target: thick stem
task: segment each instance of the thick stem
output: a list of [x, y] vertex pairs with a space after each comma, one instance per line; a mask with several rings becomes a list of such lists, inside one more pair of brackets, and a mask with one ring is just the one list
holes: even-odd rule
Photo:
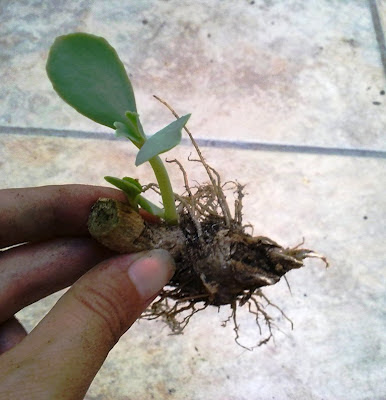
[[178, 216], [175, 204], [175, 199], [173, 191], [168, 174], [164, 165], [162, 161], [158, 155], [149, 160], [150, 164], [154, 171], [159, 187], [165, 211], [164, 219], [168, 224], [173, 225], [178, 224]]
[[154, 223], [144, 221], [140, 214], [127, 204], [111, 199], [100, 198], [93, 206], [88, 221], [88, 228], [92, 237], [109, 249], [121, 253], [126, 253], [139, 252], [156, 248], [161, 248], [167, 250], [176, 260], [181, 258], [181, 254], [186, 253], [186, 239], [182, 231], [178, 225], [171, 226], [163, 223]]

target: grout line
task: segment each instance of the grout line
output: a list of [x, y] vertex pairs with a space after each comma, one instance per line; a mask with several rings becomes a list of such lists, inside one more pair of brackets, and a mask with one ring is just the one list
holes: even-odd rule
[[[368, 149], [341, 148], [305, 145], [299, 145], [279, 143], [257, 142], [238, 142], [204, 139], [196, 139], [199, 145], [203, 147], [228, 148], [246, 150], [265, 151], [278, 152], [295, 153], [308, 154], [331, 155], [358, 157], [381, 158], [386, 158], [386, 151], [380, 151]], [[188, 142], [188, 138], [184, 141]]]
[[[386, 159], [386, 151], [382, 150], [378, 150], [355, 148], [345, 148], [316, 146], [300, 145], [280, 143], [257, 142], [235, 141], [230, 141], [211, 139], [196, 139], [197, 143], [202, 147], [223, 148], [228, 148], [238, 150], [249, 150], [294, 153], [308, 154], [331, 155], [355, 157], [381, 158]], [[70, 130], [62, 130], [38, 128], [30, 128], [16, 127], [0, 126], [0, 135], [4, 134], [21, 135], [25, 136], [29, 135], [66, 138], [103, 140], [126, 141], [126, 138], [117, 138], [113, 133]], [[190, 145], [189, 139], [184, 138], [181, 145]]]
[[386, 44], [384, 32], [377, 4], [377, 0], [369, 0], [369, 5], [373, 23], [374, 28], [376, 37], [378, 43], [381, 59], [383, 66], [384, 73], [386, 76]]
[[29, 135], [54, 137], [86, 139], [109, 140], [126, 140], [123, 138], [118, 138], [113, 134], [106, 132], [99, 132], [76, 130], [68, 130], [50, 129], [44, 128], [26, 127], [4, 126], [0, 125], [0, 134], [22, 135], [27, 136]]

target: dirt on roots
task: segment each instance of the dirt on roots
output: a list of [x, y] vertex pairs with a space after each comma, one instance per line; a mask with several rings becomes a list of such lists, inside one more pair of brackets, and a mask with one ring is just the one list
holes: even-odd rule
[[[236, 182], [222, 183], [219, 174], [207, 164], [189, 130], [185, 128], [198, 154], [198, 158], [189, 161], [200, 163], [205, 169], [209, 178], [209, 183], [192, 187], [189, 182], [187, 173], [178, 160], [167, 161], [177, 164], [183, 176], [186, 192], [182, 195], [175, 195], [178, 206], [179, 224], [175, 226], [148, 223], [134, 210], [127, 205], [110, 199], [100, 199], [93, 207], [89, 220], [89, 229], [92, 236], [109, 248], [122, 253], [158, 248], [162, 248], [170, 252], [176, 262], [176, 272], [172, 279], [141, 317], [147, 319], [163, 319], [174, 333], [181, 333], [193, 315], [209, 306], [220, 307], [230, 305], [231, 314], [224, 324], [233, 320], [236, 341], [238, 344], [239, 332], [236, 315], [237, 307], [247, 306], [249, 311], [253, 314], [260, 333], [264, 324], [268, 330], [266, 335], [257, 345], [268, 342], [273, 336], [273, 321], [267, 310], [268, 306], [274, 308], [293, 325], [289, 318], [263, 294], [261, 288], [277, 283], [288, 271], [302, 267], [305, 258], [320, 258], [328, 265], [326, 258], [310, 250], [298, 247], [284, 248], [269, 238], [261, 236], [254, 237], [246, 232], [251, 226], [243, 225], [242, 214], [243, 186]], [[233, 211], [231, 212], [224, 191], [231, 190], [235, 193]], [[158, 185], [152, 184], [144, 187], [144, 191], [152, 189], [158, 192]]]

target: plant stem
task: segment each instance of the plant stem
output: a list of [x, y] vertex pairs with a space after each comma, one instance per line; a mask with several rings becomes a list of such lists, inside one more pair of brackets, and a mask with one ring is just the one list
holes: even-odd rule
[[154, 171], [159, 187], [165, 211], [164, 219], [168, 224], [173, 225], [178, 224], [178, 216], [175, 204], [175, 199], [173, 191], [168, 174], [164, 165], [162, 161], [158, 155], [149, 160], [150, 164]]

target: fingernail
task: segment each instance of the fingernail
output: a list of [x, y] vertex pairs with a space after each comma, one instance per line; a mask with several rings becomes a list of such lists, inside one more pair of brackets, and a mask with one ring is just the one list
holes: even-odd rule
[[167, 251], [160, 249], [156, 249], [144, 253], [143, 256], [130, 265], [128, 272], [129, 278], [135, 286], [139, 294], [146, 300], [158, 293], [169, 281], [173, 275], [175, 270], [175, 265], [173, 259]]

